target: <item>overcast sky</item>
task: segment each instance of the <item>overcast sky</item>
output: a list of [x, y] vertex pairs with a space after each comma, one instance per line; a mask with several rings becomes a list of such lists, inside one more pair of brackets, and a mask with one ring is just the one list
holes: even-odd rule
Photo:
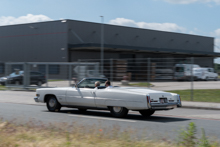
[[215, 51], [220, 53], [220, 20], [219, 16], [220, 12], [220, 0], [30, 0], [24, 0], [20, 1], [16, 0], [0, 0], [0, 26], [14, 24], [19, 24], [23, 23], [47, 21], [53, 20], [68, 19], [78, 20], [101, 23], [100, 15], [104, 16], [104, 23], [143, 28], [166, 31], [206, 36], [215, 37]]

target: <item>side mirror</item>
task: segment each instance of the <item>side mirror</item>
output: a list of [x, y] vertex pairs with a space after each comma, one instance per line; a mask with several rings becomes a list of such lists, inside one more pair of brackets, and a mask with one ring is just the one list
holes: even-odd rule
[[74, 87], [77, 88], [78, 88], [77, 84], [74, 84]]

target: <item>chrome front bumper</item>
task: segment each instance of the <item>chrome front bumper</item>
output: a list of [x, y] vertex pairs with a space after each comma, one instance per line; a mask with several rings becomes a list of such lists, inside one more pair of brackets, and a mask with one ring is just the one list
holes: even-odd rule
[[35, 102], [39, 102], [39, 98], [37, 97], [34, 98]]

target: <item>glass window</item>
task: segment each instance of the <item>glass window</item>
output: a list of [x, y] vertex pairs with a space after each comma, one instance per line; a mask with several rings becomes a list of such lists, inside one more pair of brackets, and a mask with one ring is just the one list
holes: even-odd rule
[[0, 74], [4, 73], [4, 64], [0, 64]]
[[40, 73], [36, 72], [30, 72], [30, 75], [36, 75], [34, 76], [39, 75], [37, 76], [42, 75]]
[[177, 72], [184, 72], [184, 67], [176, 67], [175, 70]]
[[[49, 70], [48, 68], [49, 72], [49, 74], [59, 74], [60, 68], [60, 66], [58, 65], [50, 65], [48, 66]], [[46, 65], [39, 65], [39, 71], [42, 73], [46, 73]]]
[[85, 80], [84, 80], [78, 84], [78, 88], [95, 88], [95, 82], [99, 81], [100, 82], [100, 86], [105, 86], [105, 84], [106, 80], [104, 79], [87, 79]]

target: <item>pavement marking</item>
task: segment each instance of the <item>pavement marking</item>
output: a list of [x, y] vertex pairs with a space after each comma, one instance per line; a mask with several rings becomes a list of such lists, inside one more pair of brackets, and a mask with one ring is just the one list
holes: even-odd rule
[[109, 120], [118, 121], [131, 122], [138, 122], [136, 121], [129, 120], [117, 119], [108, 118], [96, 117], [87, 116], [75, 115], [68, 115], [71, 116], [78, 117], [87, 118], [98, 119]]

